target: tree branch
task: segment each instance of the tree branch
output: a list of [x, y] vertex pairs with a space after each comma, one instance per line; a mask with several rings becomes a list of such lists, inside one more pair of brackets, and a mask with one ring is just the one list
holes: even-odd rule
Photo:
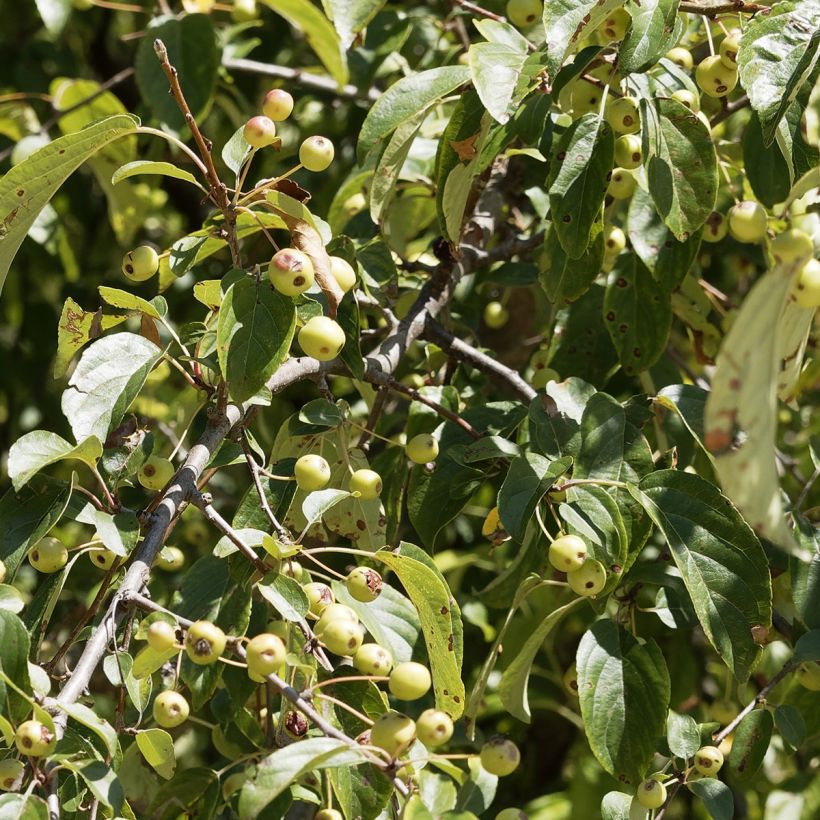
[[720, 2], [715, 4], [696, 2], [681, 2], [679, 6], [679, 11], [696, 14], [712, 18], [716, 17], [723, 14], [738, 13], [743, 13], [754, 14], [765, 11], [769, 12], [769, 7], [760, 5], [742, 0], [729, 0], [729, 2]]

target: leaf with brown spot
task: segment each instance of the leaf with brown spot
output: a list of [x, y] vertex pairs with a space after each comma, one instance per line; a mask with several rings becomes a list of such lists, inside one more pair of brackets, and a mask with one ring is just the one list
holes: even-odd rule
[[450, 141], [450, 145], [457, 155], [460, 161], [470, 161], [477, 156], [476, 144], [481, 132], [476, 133], [464, 139]]

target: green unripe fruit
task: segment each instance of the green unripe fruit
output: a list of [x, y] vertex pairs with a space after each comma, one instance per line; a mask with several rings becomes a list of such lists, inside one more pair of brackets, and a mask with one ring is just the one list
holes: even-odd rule
[[502, 736], [495, 736], [484, 744], [480, 753], [480, 761], [483, 768], [491, 774], [501, 777], [511, 774], [518, 766], [520, 762], [520, 753], [518, 747], [510, 740]]
[[541, 19], [543, 14], [543, 3], [539, 0], [508, 0], [506, 7], [506, 16], [514, 26], [521, 29], [530, 27]]
[[13, 758], [7, 758], [0, 761], [0, 791], [12, 792], [18, 791], [22, 784], [23, 775], [25, 767], [22, 762]]
[[609, 226], [605, 231], [605, 253], [610, 256], [616, 256], [626, 248], [626, 237], [622, 229], [616, 226]]
[[270, 145], [276, 140], [276, 127], [273, 121], [267, 116], [258, 115], [249, 119], [246, 123], [243, 129], [243, 135], [246, 141], [252, 148], [259, 149]]
[[698, 95], [687, 89], [681, 89], [674, 92], [671, 96], [671, 98], [682, 104], [691, 110], [696, 113], [700, 111], [700, 99]]
[[541, 368], [543, 369], [536, 370], [531, 380], [531, 386], [537, 390], [544, 388], [551, 381], [559, 381], [560, 379], [558, 372], [551, 368]]
[[483, 318], [485, 324], [492, 329], [499, 329], [505, 326], [509, 319], [509, 313], [503, 305], [499, 301], [494, 301], [487, 304], [484, 309]]
[[606, 570], [600, 562], [589, 558], [579, 569], [567, 573], [567, 580], [571, 589], [578, 595], [584, 597], [593, 597], [603, 590], [606, 584]]
[[294, 100], [291, 94], [282, 89], [273, 89], [266, 94], [263, 101], [262, 108], [264, 115], [274, 122], [286, 120], [292, 112], [294, 107]]
[[179, 547], [173, 546], [165, 546], [157, 555], [155, 562], [156, 567], [165, 571], [178, 571], [185, 565], [185, 554]]
[[356, 653], [353, 660], [354, 667], [363, 675], [382, 676], [388, 676], [393, 666], [393, 659], [389, 652], [377, 644], [371, 643], [369, 644], [363, 644]]
[[636, 179], [630, 171], [623, 168], [614, 168], [612, 172], [607, 192], [613, 199], [622, 200], [630, 198], [633, 194], [637, 186]]
[[803, 267], [800, 272], [792, 292], [795, 301], [801, 308], [814, 309], [820, 307], [820, 261], [811, 258]]
[[741, 33], [736, 30], [731, 32], [724, 38], [719, 47], [719, 55], [722, 62], [726, 67], [732, 70], [737, 70], [737, 58], [740, 45]]
[[283, 641], [275, 635], [268, 633], [264, 633], [256, 636], [247, 643], [245, 648], [248, 670], [260, 676], [268, 675], [275, 672], [285, 664], [287, 651]]
[[741, 242], [752, 243], [760, 242], [766, 236], [767, 222], [767, 215], [765, 209], [758, 202], [747, 200], [734, 205], [730, 210], [728, 216], [729, 231], [734, 238]]
[[307, 454], [297, 460], [294, 467], [294, 472], [297, 485], [303, 492], [312, 492], [324, 488], [331, 479], [331, 471], [328, 463], [322, 456], [315, 454]]
[[7, 572], [5, 564], [1, 559], [0, 562], [0, 584], [3, 584], [5, 581]]
[[315, 814], [313, 820], [344, 820], [343, 814], [337, 810], [329, 808], [321, 810]]
[[576, 664], [572, 663], [571, 665], [562, 676], [562, 682], [566, 691], [577, 698], [579, 695], [579, 689]]
[[710, 56], [700, 62], [695, 73], [695, 78], [698, 85], [704, 93], [713, 98], [721, 98], [726, 96], [736, 87], [738, 80], [738, 73], [736, 69], [729, 68], [724, 64], [719, 56]]
[[354, 656], [363, 643], [363, 629], [359, 624], [351, 620], [343, 619], [337, 619], [327, 624], [322, 631], [317, 630], [317, 635], [328, 650], [337, 655], [344, 656]]
[[434, 461], [437, 457], [439, 453], [439, 445], [435, 437], [429, 434], [419, 434], [415, 436], [406, 444], [405, 449], [407, 456], [411, 461], [417, 464], [425, 464]]
[[130, 280], [136, 282], [142, 282], [152, 277], [159, 269], [159, 256], [153, 247], [142, 245], [129, 252], [124, 256], [122, 264], [122, 273]]
[[163, 728], [174, 728], [185, 722], [189, 716], [190, 710], [187, 700], [178, 692], [171, 690], [166, 690], [157, 695], [153, 705], [153, 716], [156, 723]]
[[693, 57], [688, 49], [681, 47], [674, 47], [664, 56], [668, 59], [686, 70], [691, 70], [694, 65]]
[[723, 764], [724, 758], [722, 753], [716, 746], [704, 746], [694, 755], [694, 765], [696, 770], [704, 776], [713, 777], [717, 774]]
[[640, 117], [638, 100], [632, 97], [613, 98], [606, 104], [605, 118], [616, 134], [636, 134], [640, 129]]
[[46, 725], [36, 720], [28, 720], [18, 726], [15, 733], [15, 745], [20, 753], [33, 757], [40, 757], [45, 756], [52, 752], [56, 744], [56, 736]]
[[345, 259], [335, 256], [330, 256], [330, 272], [343, 292], [346, 293], [352, 289], [356, 283], [356, 273], [354, 269]]
[[569, 107], [576, 118], [588, 113], [596, 113], [599, 111], [603, 97], [603, 90], [598, 86], [593, 84], [586, 80], [580, 78], [572, 83], [568, 96]]
[[770, 251], [776, 263], [796, 267], [803, 267], [814, 255], [814, 245], [810, 236], [800, 230], [792, 228], [777, 235], [770, 244]]
[[563, 572], [567, 572], [578, 570], [583, 566], [588, 557], [588, 549], [585, 541], [577, 535], [564, 535], [557, 538], [549, 545], [549, 560], [553, 567]]
[[172, 462], [168, 459], [152, 455], [145, 462], [140, 469], [137, 477], [139, 482], [144, 488], [154, 491], [159, 491], [170, 481], [174, 474], [175, 470]]
[[176, 631], [173, 625], [166, 621], [162, 620], [158, 620], [151, 623], [146, 632], [146, 639], [149, 646], [153, 649], [159, 652], [164, 652], [173, 647], [176, 643], [177, 638]]
[[194, 623], [187, 629], [185, 641], [185, 650], [192, 662], [198, 665], [207, 665], [216, 662], [223, 652], [227, 642], [225, 634], [218, 626], [208, 621], [201, 620]]
[[400, 700], [409, 701], [416, 700], [424, 696], [429, 690], [432, 684], [430, 671], [422, 664], [410, 661], [398, 664], [390, 674], [389, 687], [391, 693]]
[[303, 587], [309, 602], [309, 615], [315, 618], [319, 618], [326, 607], [334, 602], [335, 598], [331, 588], [326, 584], [319, 582], [310, 582]]
[[383, 486], [382, 480], [378, 473], [372, 470], [366, 468], [357, 470], [350, 476], [349, 486], [350, 492], [359, 492], [361, 500], [372, 500], [376, 499], [380, 496]]
[[495, 820], [528, 820], [528, 815], [520, 809], [514, 808], [505, 808], [496, 815]]
[[421, 714], [416, 722], [416, 730], [417, 738], [428, 748], [436, 748], [446, 743], [451, 739], [454, 730], [453, 721], [447, 713], [436, 709], [427, 709]]
[[616, 165], [628, 170], [634, 169], [640, 166], [642, 162], [642, 143], [640, 137], [634, 134], [626, 134], [619, 137], [615, 142], [615, 151], [614, 156]]
[[376, 719], [370, 731], [370, 740], [371, 744], [386, 751], [391, 757], [395, 757], [415, 740], [416, 734], [415, 722], [407, 716], [398, 712], [389, 712]]
[[319, 136], [312, 136], [303, 141], [299, 150], [299, 158], [300, 162], [308, 171], [315, 172], [320, 172], [325, 170], [330, 166], [333, 161], [335, 153], [333, 143], [325, 137]]
[[622, 40], [632, 19], [626, 10], [622, 8], [617, 8], [607, 17], [599, 27], [599, 31], [603, 37], [605, 42], [618, 41]]
[[68, 552], [65, 546], [59, 539], [52, 537], [44, 537], [28, 553], [29, 563], [39, 572], [49, 574], [59, 571], [66, 565], [68, 558]]
[[707, 217], [703, 230], [702, 239], [708, 243], [716, 243], [722, 240], [728, 234], [728, 221], [726, 217], [718, 212], [714, 211]]
[[302, 251], [294, 248], [285, 248], [276, 252], [269, 263], [268, 272], [269, 280], [276, 290], [286, 296], [296, 296], [306, 291], [313, 286], [315, 280], [314, 267], [309, 256]]
[[798, 666], [795, 671], [795, 676], [799, 684], [810, 691], [820, 691], [820, 664], [817, 662], [808, 662]]
[[348, 574], [346, 581], [346, 587], [351, 596], [356, 600], [363, 603], [368, 603], [374, 601], [381, 593], [383, 586], [382, 576], [376, 571], [372, 569], [364, 567], [357, 567]]
[[647, 809], [651, 810], [659, 808], [666, 802], [667, 792], [665, 785], [661, 782], [653, 778], [648, 778], [640, 783], [636, 791], [636, 797], [641, 806]]
[[119, 557], [116, 553], [106, 548], [89, 550], [88, 556], [92, 564], [99, 569], [107, 571], [115, 564]]
[[346, 338], [343, 330], [334, 320], [324, 316], [317, 316], [308, 320], [298, 334], [298, 342], [304, 352], [319, 361], [330, 361], [337, 357], [344, 345]]
[[359, 624], [359, 618], [355, 611], [351, 608], [343, 604], [335, 603], [330, 603], [324, 607], [323, 611], [316, 625], [316, 632], [321, 633], [332, 623], [338, 621], [346, 621], [355, 624]]

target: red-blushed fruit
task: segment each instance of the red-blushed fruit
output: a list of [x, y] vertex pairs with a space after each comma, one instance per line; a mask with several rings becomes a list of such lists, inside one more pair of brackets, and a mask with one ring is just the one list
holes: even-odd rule
[[166, 651], [175, 645], [177, 640], [176, 630], [173, 625], [166, 621], [162, 620], [156, 620], [150, 624], [146, 632], [146, 639], [149, 645], [158, 652], [162, 652]]
[[15, 732], [15, 745], [20, 753], [33, 757], [40, 757], [48, 755], [54, 748], [56, 744], [56, 735], [44, 724], [37, 720], [27, 720], [19, 725]]
[[157, 724], [163, 728], [174, 728], [185, 722], [189, 716], [190, 708], [186, 698], [178, 692], [171, 690], [166, 690], [157, 695], [154, 701], [152, 714]]
[[419, 717], [416, 722], [416, 731], [417, 737], [427, 748], [436, 748], [446, 743], [451, 739], [454, 730], [453, 721], [447, 713], [437, 709], [426, 709]]
[[200, 620], [192, 624], [187, 630], [185, 640], [185, 650], [192, 662], [198, 665], [206, 665], [216, 662], [223, 652], [227, 641], [225, 634], [219, 627], [208, 621]]
[[500, 735], [490, 738], [482, 747], [480, 754], [481, 766], [488, 772], [499, 777], [507, 776], [518, 768], [520, 761], [520, 751], [514, 742]]
[[563, 572], [568, 572], [580, 569], [588, 558], [588, 549], [585, 541], [578, 536], [569, 534], [558, 537], [550, 544], [548, 558], [553, 567]]
[[401, 700], [408, 701], [416, 700], [424, 696], [429, 690], [432, 684], [431, 674], [427, 667], [419, 663], [410, 661], [396, 665], [390, 675], [389, 684], [390, 693]]
[[386, 649], [375, 643], [369, 643], [362, 645], [356, 653], [353, 660], [354, 667], [363, 675], [382, 676], [388, 676], [393, 666], [393, 660], [391, 655]]
[[366, 468], [362, 468], [353, 472], [350, 477], [349, 486], [350, 492], [358, 492], [361, 500], [372, 500], [376, 499], [380, 496], [383, 485], [381, 477], [374, 471]]
[[309, 256], [301, 250], [294, 248], [283, 248], [275, 253], [269, 264], [268, 271], [269, 280], [276, 290], [286, 296], [296, 296], [308, 290], [313, 286], [315, 279], [314, 266]]
[[392, 757], [396, 757], [400, 752], [408, 747], [415, 740], [416, 734], [415, 722], [408, 716], [398, 712], [392, 711], [378, 717], [370, 731], [370, 744], [384, 750]]
[[293, 111], [294, 104], [294, 100], [291, 94], [282, 89], [273, 89], [266, 94], [263, 101], [262, 108], [264, 115], [274, 122], [282, 121], [287, 119]]
[[346, 579], [346, 587], [351, 596], [356, 600], [363, 603], [369, 603], [375, 600], [381, 593], [383, 586], [382, 576], [375, 570], [365, 567], [355, 567], [348, 575]]
[[723, 764], [724, 758], [722, 753], [716, 746], [704, 746], [694, 755], [694, 765], [696, 770], [704, 776], [713, 777], [717, 774]]
[[300, 162], [308, 171], [315, 172], [320, 172], [325, 170], [330, 166], [333, 161], [335, 152], [333, 144], [329, 139], [321, 136], [312, 136], [303, 141], [299, 150], [299, 158]]
[[287, 651], [282, 639], [270, 633], [263, 633], [251, 639], [245, 646], [246, 660], [249, 672], [252, 672], [259, 676], [265, 676], [276, 672], [285, 664]]
[[271, 145], [276, 140], [276, 127], [273, 121], [267, 116], [260, 115], [251, 118], [247, 121], [243, 129], [243, 135], [247, 143], [253, 148], [258, 149]]
[[334, 320], [324, 316], [315, 316], [308, 320], [298, 333], [298, 342], [302, 349], [307, 355], [320, 361], [330, 361], [336, 358], [344, 346], [346, 339], [343, 329]]

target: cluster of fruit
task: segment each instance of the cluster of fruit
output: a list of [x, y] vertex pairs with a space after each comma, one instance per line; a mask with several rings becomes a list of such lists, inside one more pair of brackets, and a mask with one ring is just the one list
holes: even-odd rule
[[[705, 778], [712, 778], [716, 777], [724, 762], [724, 757], [722, 753], [717, 747], [709, 745], [700, 748], [693, 758], [693, 766], [687, 771], [686, 782], [692, 782]], [[649, 810], [658, 809], [663, 806], [667, 799], [667, 790], [664, 780], [668, 778], [662, 773], [658, 773], [642, 781], [637, 788], [635, 798], [640, 806]]]

